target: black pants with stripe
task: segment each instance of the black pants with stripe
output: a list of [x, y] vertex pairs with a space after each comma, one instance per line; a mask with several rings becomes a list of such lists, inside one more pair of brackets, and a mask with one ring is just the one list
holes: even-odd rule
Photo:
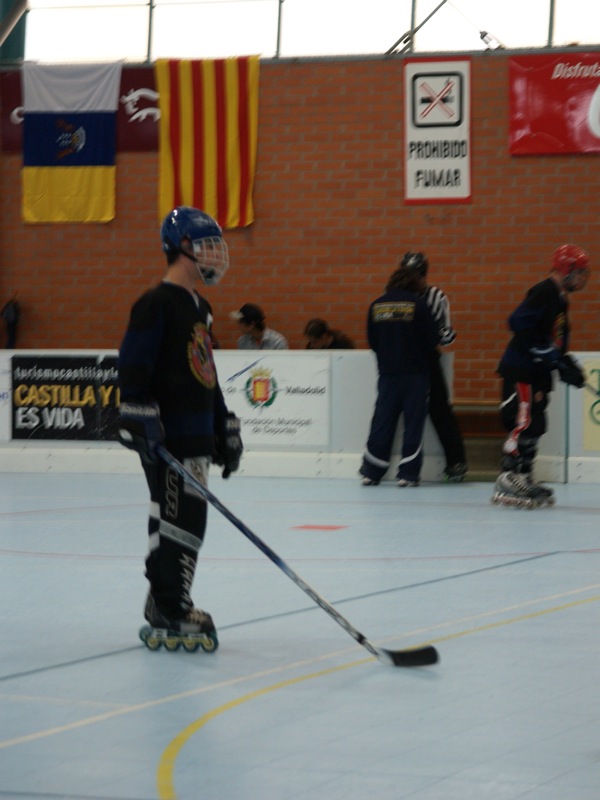
[[539, 438], [547, 431], [546, 409], [549, 401], [551, 385], [547, 378], [531, 382], [515, 381], [505, 377], [502, 386], [501, 418], [503, 425], [508, 432], [508, 436], [503, 445], [502, 470], [531, 474], [538, 447]]
[[[166, 616], [175, 620], [183, 618], [193, 605], [190, 595], [199, 550], [204, 538], [207, 520], [207, 504], [197, 491], [187, 485], [175, 471], [163, 462], [151, 465], [143, 464], [150, 493], [150, 509], [148, 521], [149, 551], [146, 560], [146, 576], [150, 585], [150, 592], [157, 606]], [[206, 486], [209, 459], [201, 457], [192, 459], [184, 459], [183, 464]]]

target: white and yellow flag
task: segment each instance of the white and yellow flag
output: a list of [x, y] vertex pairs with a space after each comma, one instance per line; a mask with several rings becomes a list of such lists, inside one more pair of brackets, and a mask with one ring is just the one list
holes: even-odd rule
[[29, 223], [62, 222], [108, 222], [115, 217], [116, 147], [116, 114], [118, 107], [122, 62], [97, 64], [48, 65], [25, 62], [22, 69], [24, 113], [22, 188], [22, 213], [24, 221]]

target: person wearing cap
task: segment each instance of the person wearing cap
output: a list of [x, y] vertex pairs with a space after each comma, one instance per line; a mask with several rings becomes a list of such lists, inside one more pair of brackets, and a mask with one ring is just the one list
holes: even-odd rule
[[231, 312], [230, 317], [238, 322], [241, 334], [237, 341], [237, 349], [246, 350], [281, 350], [288, 349], [288, 342], [282, 334], [266, 326], [264, 312], [259, 306], [251, 303], [246, 303], [237, 311]]

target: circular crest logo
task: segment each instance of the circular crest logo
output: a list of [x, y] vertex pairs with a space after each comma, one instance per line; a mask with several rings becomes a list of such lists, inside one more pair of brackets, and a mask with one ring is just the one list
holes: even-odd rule
[[209, 388], [213, 388], [216, 384], [216, 372], [214, 362], [212, 356], [212, 347], [210, 337], [205, 325], [201, 323], [196, 323], [193, 330], [192, 339], [188, 344], [188, 360], [192, 374], [203, 385]]
[[250, 372], [250, 377], [245, 385], [245, 395], [251, 405], [255, 407], [269, 407], [274, 401], [278, 392], [277, 384], [270, 370], [264, 368], [260, 368]]

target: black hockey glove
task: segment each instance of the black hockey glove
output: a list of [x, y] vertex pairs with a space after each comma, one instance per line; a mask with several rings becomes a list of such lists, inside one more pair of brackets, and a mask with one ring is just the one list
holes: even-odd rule
[[577, 388], [582, 388], [585, 383], [585, 375], [583, 370], [577, 362], [568, 354], [564, 354], [558, 362], [558, 369], [561, 381]]
[[117, 433], [118, 440], [126, 447], [139, 453], [142, 460], [147, 463], [156, 463], [158, 459], [155, 448], [164, 441], [164, 430], [160, 417], [160, 412], [158, 404], [154, 403], [147, 404], [124, 402], [119, 407], [120, 417]]
[[529, 352], [532, 357], [534, 362], [543, 364], [552, 370], [553, 369], [558, 368], [558, 364], [561, 357], [560, 352], [557, 348], [552, 345], [536, 345], [529, 348]]
[[223, 424], [221, 429], [215, 436], [215, 454], [212, 462], [218, 465], [223, 466], [222, 477], [227, 480], [231, 473], [238, 470], [243, 452], [243, 446], [241, 436], [241, 424], [239, 418], [231, 412], [227, 412], [223, 420]]

